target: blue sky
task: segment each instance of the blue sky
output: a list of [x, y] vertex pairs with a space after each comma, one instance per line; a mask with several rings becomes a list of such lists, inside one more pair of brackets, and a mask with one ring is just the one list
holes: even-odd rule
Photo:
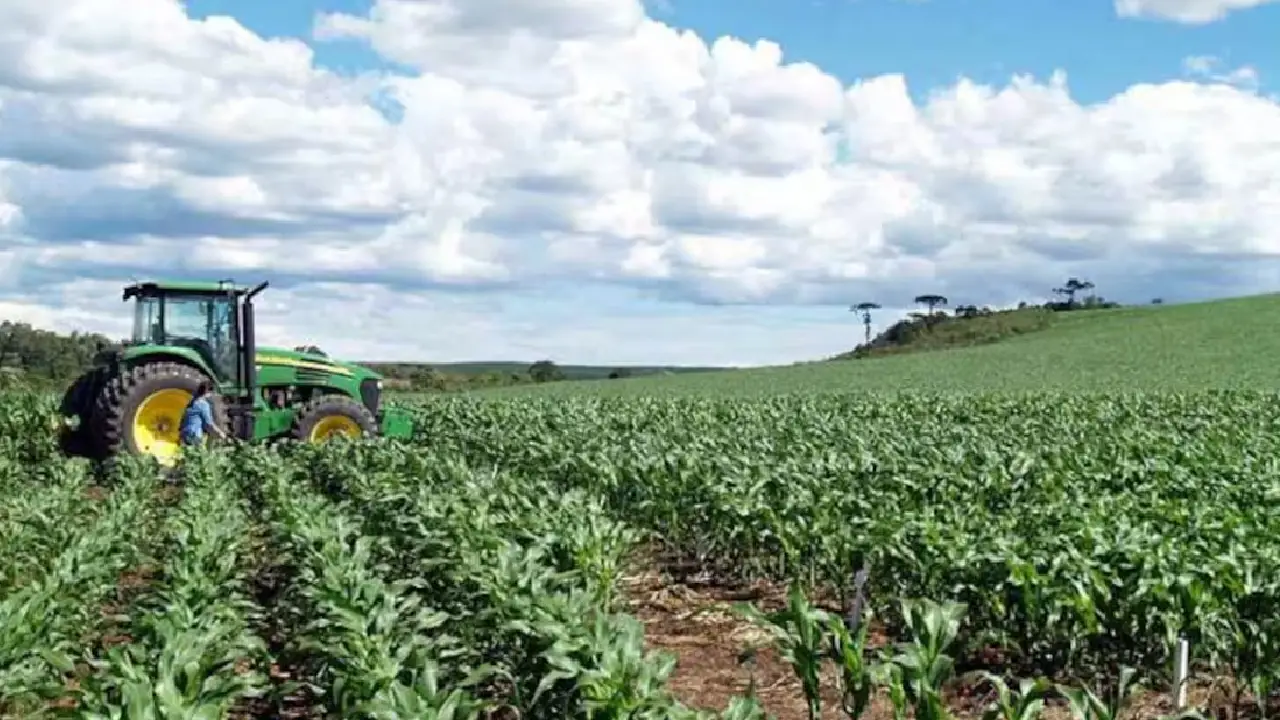
[[1263, 7], [1228, 16], [1223, 22], [1201, 26], [1119, 18], [1109, 2], [1086, 0], [821, 0], [787, 3], [768, 0], [674, 0], [673, 21], [707, 35], [732, 34], [751, 40], [764, 37], [780, 42], [794, 58], [814, 62], [849, 82], [859, 77], [898, 72], [905, 74], [917, 92], [953, 83], [959, 75], [989, 84], [1002, 84], [1014, 73], [1029, 73], [1045, 79], [1056, 69], [1066, 70], [1074, 96], [1082, 102], [1097, 102], [1135, 83], [1178, 78], [1183, 57], [1214, 54], [1233, 64], [1255, 64], [1265, 77], [1280, 66], [1280, 43], [1272, 42], [1280, 25], [1280, 6]]
[[[1042, 299], [1068, 276], [1087, 277], [1108, 299], [1184, 301], [1275, 290], [1280, 280], [1280, 104], [1272, 94], [1280, 63], [1280, 0], [1114, 0], [1145, 11], [1127, 18], [1109, 1], [1017, 0], [646, 0], [375, 0], [289, 0], [133, 0], [68, 0], [0, 9], [0, 316], [64, 330], [118, 331], [128, 326], [124, 312], [94, 301], [133, 277], [212, 276], [274, 281], [264, 326], [278, 342], [312, 342], [339, 354], [390, 360], [536, 359], [617, 364], [775, 364], [819, 358], [845, 350], [862, 335], [848, 304], [880, 302], [879, 328], [911, 309], [914, 295], [941, 292], [955, 304], [1008, 305]], [[756, 42], [763, 38], [782, 47], [781, 63]], [[316, 40], [318, 15], [330, 17]]]

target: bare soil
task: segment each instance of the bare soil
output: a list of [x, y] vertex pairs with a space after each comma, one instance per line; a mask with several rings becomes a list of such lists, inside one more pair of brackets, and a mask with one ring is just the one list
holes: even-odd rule
[[104, 486], [98, 485], [93, 485], [86, 487], [84, 493], [87, 498], [96, 502], [104, 501], [110, 494], [110, 490]]
[[254, 529], [254, 556], [259, 559], [250, 586], [255, 604], [264, 611], [256, 623], [255, 632], [267, 641], [271, 661], [264, 671], [271, 685], [263, 697], [243, 699], [228, 715], [231, 720], [271, 719], [282, 720], [302, 720], [325, 717], [324, 707], [310, 690], [304, 658], [296, 656], [289, 651], [289, 632], [301, 620], [290, 617], [283, 597], [292, 576], [292, 570], [272, 553], [264, 529], [260, 525]]
[[[766, 611], [785, 608], [786, 588], [760, 583], [744, 587], [674, 582], [654, 569], [628, 578], [624, 586], [629, 611], [645, 625], [647, 647], [672, 653], [679, 660], [668, 686], [682, 703], [694, 709], [722, 710], [734, 696], [747, 695], [751, 687], [766, 711], [780, 720], [808, 720], [808, 707], [799, 681], [790, 666], [770, 648], [749, 656], [742, 651], [749, 645], [765, 638], [750, 622], [735, 615], [730, 608], [737, 603], [749, 602]], [[1188, 693], [1189, 705], [1206, 712], [1207, 717], [1238, 718], [1257, 716], [1250, 701], [1233, 709], [1219, 681], [1194, 679]], [[978, 719], [996, 698], [993, 690], [970, 680], [955, 680], [947, 690], [947, 701], [954, 715], [962, 720]], [[1153, 720], [1175, 713], [1168, 691], [1143, 691], [1131, 704], [1124, 720]], [[843, 718], [838, 687], [838, 671], [829, 666], [823, 670], [822, 718]], [[880, 692], [862, 717], [866, 720], [893, 720], [893, 709], [886, 696]], [[1046, 704], [1043, 720], [1071, 720], [1071, 714], [1065, 700], [1055, 698]], [[873, 625], [867, 644], [876, 648], [889, 640]]]

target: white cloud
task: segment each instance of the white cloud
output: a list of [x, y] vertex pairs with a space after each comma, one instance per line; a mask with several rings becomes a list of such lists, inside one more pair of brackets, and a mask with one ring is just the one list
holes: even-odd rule
[[1258, 7], [1276, 2], [1278, 0], [1114, 0], [1114, 8], [1120, 17], [1155, 18], [1170, 20], [1185, 24], [1204, 24], [1221, 20], [1229, 13]]
[[1183, 62], [1183, 73], [1189, 77], [1197, 78], [1250, 89], [1257, 89], [1260, 82], [1260, 77], [1256, 68], [1246, 65], [1231, 69], [1224, 68], [1224, 62], [1216, 56], [1204, 55], [1186, 57]]
[[[777, 44], [704, 39], [648, 18], [635, 0], [538, 0], [515, 12], [489, 12], [493, 0], [378, 0], [370, 16], [325, 15], [316, 24], [322, 38], [361, 38], [410, 74], [345, 78], [317, 68], [304, 42], [262, 39], [225, 17], [191, 21], [176, 0], [135, 0], [126, 14], [112, 0], [66, 0], [55, 7], [0, 0], [0, 256], [4, 311], [61, 323], [101, 317], [90, 294], [51, 300], [48, 283], [76, 277], [115, 284], [133, 274], [271, 277], [297, 309], [279, 326], [324, 346], [360, 341], [370, 354], [530, 357], [525, 351], [572, 362], [607, 352], [618, 359], [741, 362], [801, 359], [847, 348], [845, 305], [870, 298], [890, 307], [928, 290], [960, 302], [1000, 304], [1040, 294], [1070, 274], [1091, 277], [1103, 293], [1139, 301], [1265, 287], [1280, 238], [1280, 105], [1257, 94], [1244, 76], [1203, 59], [1188, 61], [1187, 74], [1210, 81], [1136, 85], [1104, 102], [1083, 106], [1070, 95], [1064, 74], [990, 87], [963, 80], [914, 103], [904, 77], [889, 74], [845, 84], [811, 64], [787, 62]], [[812, 317], [750, 331], [758, 309], [681, 310], [651, 303], [644, 312], [584, 303], [546, 322], [525, 304], [588, 284], [688, 303], [831, 304], [829, 326]], [[496, 290], [516, 299], [527, 319], [511, 324], [512, 307], [475, 305]], [[334, 303], [340, 286], [379, 299], [363, 311]], [[391, 122], [371, 106], [372, 95], [398, 102], [402, 117]], [[414, 317], [449, 332], [410, 332]]]

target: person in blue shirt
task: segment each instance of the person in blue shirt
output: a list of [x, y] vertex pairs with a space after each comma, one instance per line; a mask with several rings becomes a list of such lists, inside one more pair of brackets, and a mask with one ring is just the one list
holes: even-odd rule
[[202, 443], [206, 432], [210, 432], [222, 439], [226, 439], [226, 433], [218, 427], [214, 419], [210, 398], [212, 387], [208, 381], [202, 381], [196, 391], [193, 398], [184, 411], [180, 427], [180, 438], [183, 446], [194, 446]]

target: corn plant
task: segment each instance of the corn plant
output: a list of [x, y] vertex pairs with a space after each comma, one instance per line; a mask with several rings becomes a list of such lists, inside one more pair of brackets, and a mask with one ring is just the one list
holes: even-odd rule
[[441, 665], [455, 648], [443, 629], [448, 616], [423, 605], [420, 598], [407, 591], [412, 582], [388, 582], [381, 578], [372, 556], [374, 538], [361, 536], [359, 527], [338, 508], [299, 487], [293, 474], [272, 467], [269, 455], [245, 451], [242, 460], [256, 465], [242, 478], [259, 489], [273, 534], [295, 559], [299, 575], [294, 599], [302, 605], [302, 616], [312, 618], [299, 629], [298, 647], [324, 660], [318, 675], [328, 681], [327, 704], [344, 717], [387, 718], [393, 717], [476, 718], [483, 707], [464, 689], [485, 676], [484, 667], [450, 687], [439, 685]]
[[902, 615], [911, 641], [900, 643], [887, 661], [899, 670], [892, 677], [893, 683], [901, 683], [904, 698], [913, 706], [915, 720], [948, 720], [951, 716], [942, 697], [943, 686], [954, 677], [954, 658], [946, 653], [956, 639], [966, 608], [960, 603], [904, 600], [902, 604]]
[[250, 519], [238, 486], [228, 475], [231, 468], [224, 458], [191, 457], [184, 468], [185, 496], [160, 531], [166, 542], [162, 572], [148, 593], [137, 599], [129, 610], [129, 643], [111, 648], [90, 663], [96, 670], [81, 687], [81, 705], [87, 718], [223, 717], [241, 700], [261, 694], [266, 680], [255, 668], [264, 664], [265, 644], [250, 628], [258, 609], [249, 598], [246, 583], [250, 565], [248, 550]]
[[0, 709], [30, 713], [47, 702], [65, 695], [64, 678], [74, 670], [75, 659], [83, 652], [87, 639], [104, 626], [103, 606], [116, 597], [121, 573], [143, 562], [146, 542], [136, 534], [152, 526], [157, 508], [155, 501], [156, 477], [132, 465], [121, 470], [122, 483], [112, 494], [96, 520], [83, 528], [57, 556], [52, 558], [40, 576], [0, 600]]
[[1075, 720], [1120, 720], [1122, 714], [1130, 703], [1141, 686], [1135, 681], [1136, 669], [1127, 667], [1122, 669], [1115, 687], [1108, 692], [1103, 691], [1101, 696], [1089, 687], [1058, 685], [1058, 690], [1069, 702], [1072, 714]]
[[1021, 679], [1016, 694], [1011, 690], [1003, 678], [988, 672], [983, 672], [982, 677], [996, 689], [996, 700], [983, 712], [982, 720], [1038, 720], [1043, 710], [1045, 702], [1053, 693], [1055, 687], [1048, 679]]
[[[452, 660], [461, 667], [492, 666], [501, 680], [489, 689], [494, 701], [508, 705], [527, 717], [640, 718], [702, 717], [678, 704], [664, 686], [674, 664], [670, 657], [645, 651], [640, 624], [611, 611], [625, 554], [637, 539], [627, 527], [607, 517], [607, 510], [580, 490], [556, 496], [551, 489], [505, 473], [475, 472], [463, 465], [426, 466], [412, 455], [350, 447], [298, 450], [314, 473], [311, 484], [334, 499], [352, 500], [362, 508], [362, 530], [387, 540], [380, 548], [391, 574], [415, 578], [412, 589], [450, 612], [464, 652]], [[748, 706], [740, 705], [733, 712], [745, 713]]]
[[868, 619], [860, 616], [855, 616], [857, 623], [849, 622], [842, 618], [828, 618], [827, 628], [832, 644], [831, 654], [840, 672], [841, 709], [848, 718], [859, 719], [867, 709], [876, 686], [876, 668], [868, 656], [867, 645]]
[[811, 720], [821, 716], [820, 675], [823, 661], [830, 646], [826, 632], [834, 618], [828, 613], [811, 605], [801, 587], [793, 584], [789, 590], [787, 606], [779, 611], [765, 612], [749, 604], [735, 605], [735, 611], [767, 631], [772, 642], [781, 656], [792, 668], [800, 680], [807, 703], [808, 715]]
[[27, 484], [3, 499], [3, 508], [0, 512], [0, 556], [6, 559], [0, 567], [0, 599], [38, 574], [75, 539], [96, 516], [100, 505], [88, 496], [90, 477], [83, 466], [70, 463], [49, 463], [28, 471]]

